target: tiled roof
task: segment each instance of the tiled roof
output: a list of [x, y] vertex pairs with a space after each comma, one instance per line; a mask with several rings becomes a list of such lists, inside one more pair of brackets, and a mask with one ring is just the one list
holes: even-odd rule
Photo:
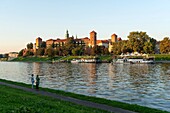
[[102, 43], [109, 43], [109, 41], [107, 40], [97, 40], [97, 44]]

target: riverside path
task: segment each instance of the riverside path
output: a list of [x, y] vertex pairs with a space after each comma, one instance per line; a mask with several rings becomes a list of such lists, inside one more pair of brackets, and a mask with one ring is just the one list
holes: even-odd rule
[[29, 88], [25, 87], [12, 84], [11, 84], [4, 82], [0, 82], [0, 85], [3, 85], [18, 89], [20, 89], [26, 91], [31, 92], [35, 94], [39, 94], [45, 96], [47, 96], [61, 100], [67, 101], [73, 103], [80, 105], [86, 106], [88, 107], [100, 109], [111, 112], [116, 113], [136, 113], [128, 110], [125, 110], [123, 109], [110, 106], [102, 104], [100, 104], [88, 101], [76, 99], [71, 97], [69, 97], [58, 95], [54, 93], [44, 91], [40, 90], [39, 91]]

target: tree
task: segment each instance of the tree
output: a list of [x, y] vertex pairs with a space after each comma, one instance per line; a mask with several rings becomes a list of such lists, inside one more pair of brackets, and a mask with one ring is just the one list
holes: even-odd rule
[[36, 51], [36, 55], [41, 56], [43, 56], [45, 52], [45, 49], [44, 48], [40, 48]]
[[153, 53], [154, 51], [155, 46], [156, 44], [156, 40], [152, 38], [149, 37], [146, 32], [141, 32], [143, 31], [139, 32], [138, 31], [136, 32], [130, 32], [129, 36], [128, 37], [129, 41], [128, 39], [128, 43], [129, 49], [130, 49], [134, 52], [138, 52], [142, 53], [146, 52], [149, 53]]
[[48, 57], [54, 57], [55, 55], [55, 53], [54, 48], [50, 47], [47, 49], [46, 48], [45, 55], [48, 55]]
[[46, 42], [44, 40], [41, 45], [41, 48], [46, 48]]
[[97, 46], [95, 46], [91, 48], [90, 55], [94, 56], [97, 55]]
[[27, 49], [33, 49], [33, 44], [32, 43], [28, 43], [27, 45]]
[[144, 45], [143, 49], [145, 53], [149, 53], [149, 54], [154, 52], [152, 43], [150, 42], [145, 42]]
[[33, 56], [34, 54], [32, 51], [28, 50], [27, 49], [25, 56]]
[[72, 54], [75, 56], [78, 55], [79, 56], [83, 54], [83, 47], [81, 46], [79, 46], [77, 47], [72, 50]]
[[23, 56], [23, 53], [24, 49], [23, 49], [20, 51], [19, 52], [18, 56]]
[[170, 41], [169, 37], [165, 37], [160, 43], [160, 52], [162, 53], [166, 53], [164, 54], [170, 53]]

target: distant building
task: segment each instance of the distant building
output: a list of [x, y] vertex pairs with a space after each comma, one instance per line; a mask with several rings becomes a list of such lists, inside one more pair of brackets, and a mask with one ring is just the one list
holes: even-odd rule
[[117, 43], [118, 42], [117, 35], [116, 34], [112, 34], [111, 37], [111, 39], [109, 43], [109, 48], [108, 49], [110, 53], [112, 52], [113, 44], [113, 43]]
[[97, 45], [100, 46], [104, 46], [106, 48], [110, 47], [109, 46], [109, 41], [107, 40], [97, 40]]
[[40, 46], [41, 48], [42, 42], [42, 40], [39, 36], [36, 40], [36, 46], [35, 46], [37, 50]]
[[18, 52], [10, 52], [9, 54], [8, 52], [8, 57], [15, 58], [19, 57], [18, 56]]
[[90, 32], [90, 37], [89, 46], [92, 47], [96, 46], [97, 38], [97, 33], [95, 31], [91, 31], [93, 32]]
[[115, 34], [111, 35], [111, 40], [112, 44], [113, 42], [117, 42], [118, 40], [117, 41], [117, 36], [118, 35]]

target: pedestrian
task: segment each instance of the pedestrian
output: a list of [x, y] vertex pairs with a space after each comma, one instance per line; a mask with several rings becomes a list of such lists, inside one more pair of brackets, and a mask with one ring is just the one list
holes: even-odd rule
[[39, 75], [37, 75], [36, 78], [36, 89], [38, 90], [39, 89], [39, 85], [40, 81]]
[[34, 79], [34, 75], [32, 73], [31, 77], [32, 89], [34, 88], [34, 81], [35, 83]]

